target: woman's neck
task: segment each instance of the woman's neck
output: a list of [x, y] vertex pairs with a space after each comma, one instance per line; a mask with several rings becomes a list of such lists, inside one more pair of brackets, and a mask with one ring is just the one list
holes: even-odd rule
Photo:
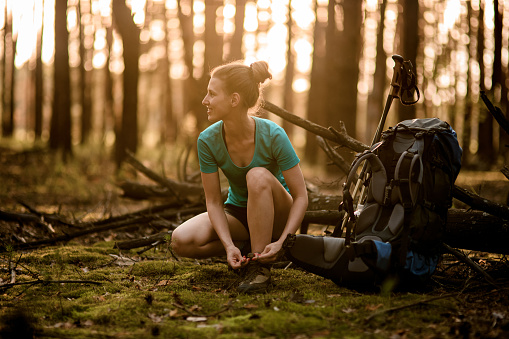
[[252, 138], [255, 128], [255, 124], [254, 120], [247, 114], [240, 114], [235, 116], [238, 118], [231, 119], [227, 119], [223, 120], [224, 126], [224, 132], [228, 139], [233, 140], [240, 140], [248, 138]]

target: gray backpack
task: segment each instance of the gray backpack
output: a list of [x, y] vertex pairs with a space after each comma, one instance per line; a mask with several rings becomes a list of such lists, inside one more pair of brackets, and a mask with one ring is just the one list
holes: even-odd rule
[[[452, 203], [452, 193], [455, 180], [460, 170], [462, 150], [458, 143], [455, 131], [447, 123], [436, 118], [406, 120], [383, 132], [381, 141], [357, 156], [351, 166], [343, 191], [343, 204], [339, 207], [348, 213], [349, 219], [345, 230], [337, 226], [331, 236], [293, 235], [288, 237], [285, 246], [288, 257], [297, 265], [309, 271], [330, 279], [339, 284], [371, 284], [379, 282], [389, 275], [395, 274], [401, 277], [424, 279], [432, 275], [438, 262], [447, 218], [447, 212]], [[366, 175], [363, 185], [366, 192], [364, 200], [356, 206], [352, 196], [352, 188], [357, 180], [357, 171], [362, 164], [366, 166]]]

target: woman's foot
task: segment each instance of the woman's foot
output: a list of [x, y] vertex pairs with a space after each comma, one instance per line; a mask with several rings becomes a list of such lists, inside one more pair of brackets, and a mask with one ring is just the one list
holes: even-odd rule
[[251, 261], [243, 269], [242, 276], [243, 274], [244, 279], [237, 288], [237, 291], [241, 293], [246, 293], [265, 292], [269, 286], [271, 282], [271, 278], [270, 269], [267, 265], [264, 265], [256, 261]]

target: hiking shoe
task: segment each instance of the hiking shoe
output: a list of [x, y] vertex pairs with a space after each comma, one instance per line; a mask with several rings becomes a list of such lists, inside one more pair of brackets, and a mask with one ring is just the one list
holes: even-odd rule
[[266, 266], [256, 261], [252, 261], [245, 267], [244, 274], [244, 279], [237, 288], [237, 291], [241, 293], [249, 293], [262, 292], [266, 291], [270, 284], [271, 280], [270, 273], [270, 269]]

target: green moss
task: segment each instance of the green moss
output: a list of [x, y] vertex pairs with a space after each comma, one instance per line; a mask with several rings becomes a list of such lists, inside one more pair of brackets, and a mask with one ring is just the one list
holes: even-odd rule
[[[423, 297], [419, 294], [406, 293], [381, 295], [374, 293], [360, 293], [337, 286], [330, 281], [294, 268], [272, 270], [274, 285], [266, 294], [238, 295], [235, 289], [238, 278], [224, 263], [188, 260], [176, 261], [162, 252], [154, 252], [150, 259], [137, 257], [134, 265], [126, 266], [119, 264], [110, 254], [120, 255], [117, 251], [103, 244], [94, 247], [76, 246], [53, 247], [22, 254], [23, 271], [17, 275], [17, 282], [32, 281], [36, 279], [57, 280], [88, 280], [100, 283], [99, 285], [79, 283], [54, 283], [16, 286], [0, 294], [0, 320], [6, 313], [9, 305], [15, 304], [19, 307], [29, 310], [38, 331], [46, 336], [81, 338], [114, 336], [132, 338], [159, 336], [163, 338], [293, 338], [297, 336], [335, 338], [387, 337], [402, 328], [412, 327], [422, 336], [432, 333], [439, 333], [444, 321], [435, 307], [451, 307], [451, 301], [446, 299], [434, 302], [432, 306], [405, 309], [395, 313], [383, 312], [366, 322], [367, 317], [377, 312], [399, 305], [410, 304]], [[206, 316], [206, 322], [187, 321], [189, 315]], [[430, 330], [429, 323], [438, 330]]]

